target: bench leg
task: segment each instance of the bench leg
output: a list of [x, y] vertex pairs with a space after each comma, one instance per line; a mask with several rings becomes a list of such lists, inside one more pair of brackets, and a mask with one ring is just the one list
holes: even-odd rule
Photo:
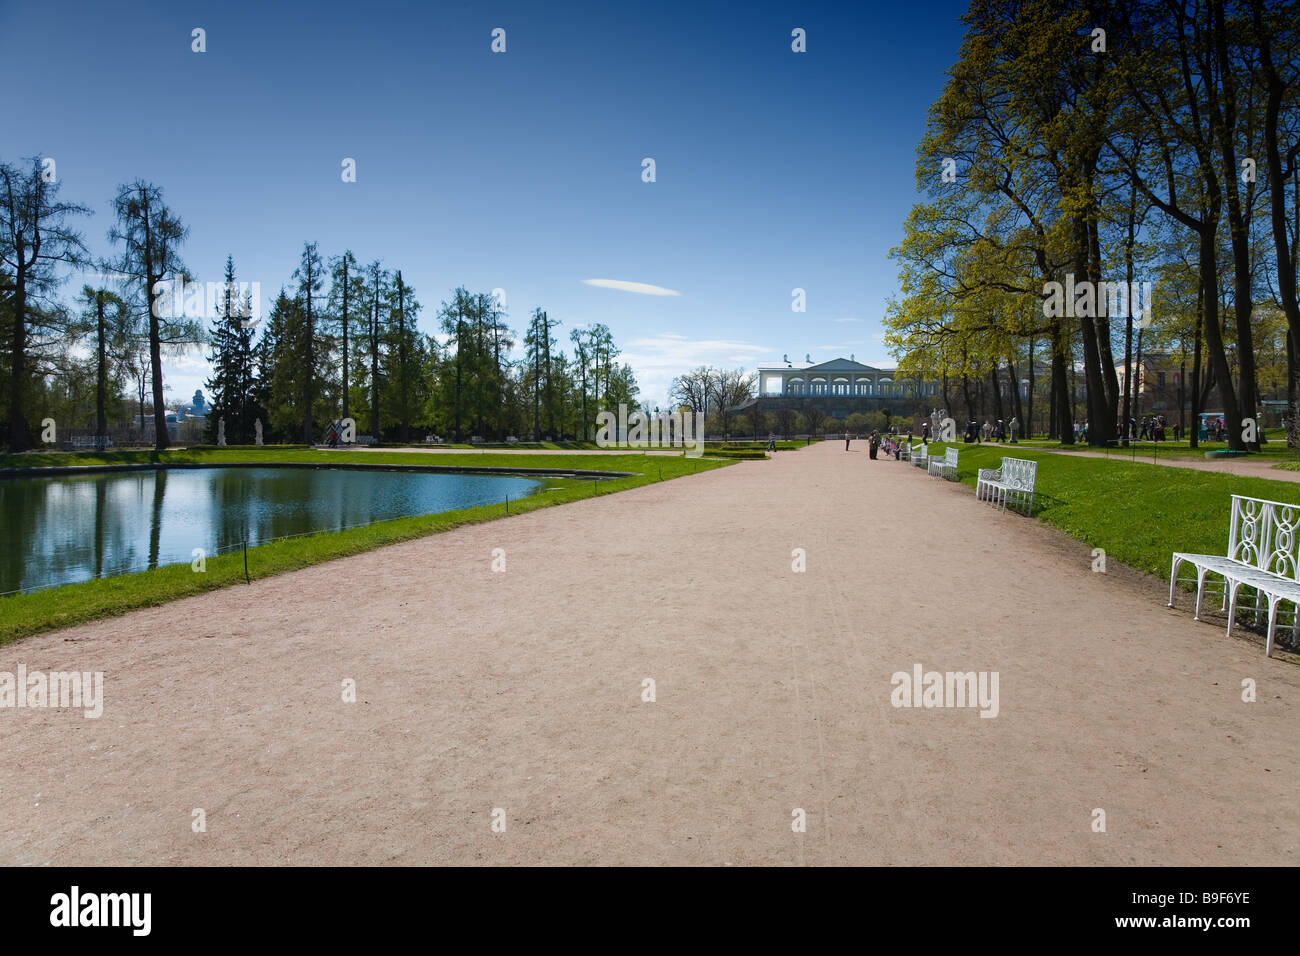
[[1271, 657], [1274, 642], [1274, 638], [1276, 623], [1277, 610], [1281, 600], [1280, 598], [1270, 598], [1269, 605], [1268, 627], [1266, 643], [1266, 657]]
[[1237, 600], [1238, 589], [1240, 585], [1236, 582], [1225, 578], [1225, 597], [1227, 600], [1227, 636], [1231, 637], [1234, 620]]
[[1182, 563], [1181, 559], [1173, 558], [1171, 565], [1169, 600], [1167, 607], [1171, 608], [1175, 607], [1174, 602], [1177, 579], [1177, 572]]
[[1201, 621], [1200, 615], [1202, 604], [1203, 592], [1205, 576], [1206, 572], [1198, 567], [1197, 590], [1197, 595], [1194, 616], [1194, 621]]

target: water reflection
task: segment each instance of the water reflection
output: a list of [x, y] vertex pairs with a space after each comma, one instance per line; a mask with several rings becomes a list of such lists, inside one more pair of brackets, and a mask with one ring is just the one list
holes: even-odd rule
[[202, 548], [208, 555], [238, 549], [246, 539], [250, 547], [286, 536], [356, 527], [392, 518], [454, 510], [526, 496], [543, 486], [535, 479], [504, 476], [248, 467], [242, 468], [163, 469], [71, 477], [0, 479], [0, 593], [43, 587], [191, 561], [192, 549]]

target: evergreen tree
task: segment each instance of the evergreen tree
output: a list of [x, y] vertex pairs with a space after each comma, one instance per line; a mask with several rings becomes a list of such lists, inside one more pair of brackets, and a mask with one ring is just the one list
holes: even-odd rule
[[300, 378], [301, 412], [303, 419], [303, 442], [312, 445], [314, 438], [315, 405], [321, 393], [318, 364], [324, 351], [320, 342], [317, 322], [320, 315], [318, 305], [323, 282], [324, 266], [316, 243], [305, 243], [299, 266], [292, 277], [298, 282], [297, 295], [300, 308], [300, 321], [295, 338], [296, 353], [301, 362], [298, 372]]
[[254, 421], [259, 417], [258, 386], [253, 330], [251, 326], [252, 300], [239, 300], [232, 256], [227, 257], [222, 297], [218, 303], [218, 313], [209, 332], [211, 351], [207, 357], [213, 368], [213, 375], [205, 383], [209, 398], [210, 410], [206, 432], [208, 441], [215, 441], [218, 431], [218, 422], [225, 418], [227, 439], [239, 443], [252, 443], [255, 435]]

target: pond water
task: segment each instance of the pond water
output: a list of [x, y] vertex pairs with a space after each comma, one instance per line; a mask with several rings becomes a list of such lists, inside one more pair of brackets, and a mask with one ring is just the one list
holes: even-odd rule
[[191, 561], [195, 547], [213, 555], [286, 537], [311, 532], [343, 530], [389, 519], [463, 509], [527, 496], [545, 487], [541, 480], [517, 476], [333, 469], [236, 467], [105, 472], [78, 476], [0, 478], [0, 594], [69, 583]]

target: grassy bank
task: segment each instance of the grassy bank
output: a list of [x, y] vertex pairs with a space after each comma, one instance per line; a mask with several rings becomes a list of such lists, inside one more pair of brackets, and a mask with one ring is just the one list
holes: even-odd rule
[[[0, 468], [154, 463], [227, 464], [353, 462], [365, 464], [432, 465], [635, 472], [633, 477], [559, 483], [528, 498], [509, 501], [510, 516], [729, 465], [727, 461], [637, 454], [583, 455], [444, 454], [435, 456], [418, 453], [243, 449], [186, 449], [159, 453], [150, 451], [0, 456]], [[160, 604], [218, 588], [245, 583], [243, 552], [208, 556], [204, 573], [193, 572], [189, 564], [170, 565], [146, 571], [68, 585], [32, 593], [0, 597], [0, 646], [32, 634]], [[505, 502], [476, 508], [381, 522], [360, 528], [280, 540], [247, 550], [248, 580], [263, 578], [461, 526], [507, 517]]]
[[[1232, 493], [1288, 502], [1300, 502], [1300, 487], [1296, 483], [1127, 461], [1116, 457], [1108, 460], [1035, 451], [1024, 446], [956, 445], [960, 449], [958, 475], [962, 482], [974, 488], [979, 468], [997, 468], [1003, 456], [1038, 460], [1035, 506], [1035, 517], [1135, 568], [1167, 578], [1173, 550], [1225, 554]], [[941, 455], [945, 446], [935, 442], [931, 451]]]
[[[1143, 440], [1130, 442], [1128, 446], [1115, 446], [1103, 448], [1093, 448], [1082, 442], [1069, 445], [1052, 439], [1021, 440], [1018, 447], [1049, 449], [1068, 452], [1095, 452], [1109, 457], [1140, 461], [1183, 460], [1204, 460], [1206, 453], [1227, 450], [1227, 442], [1203, 441], [1195, 448], [1191, 448], [1188, 440], [1156, 442]], [[1300, 469], [1300, 451], [1286, 447], [1284, 432], [1280, 429], [1267, 429], [1265, 433], [1266, 441], [1258, 452], [1249, 453], [1247, 459], [1274, 463], [1278, 467]]]

